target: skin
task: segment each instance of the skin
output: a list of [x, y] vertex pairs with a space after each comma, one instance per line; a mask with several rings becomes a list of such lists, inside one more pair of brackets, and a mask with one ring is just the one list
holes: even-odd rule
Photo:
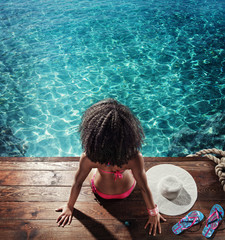
[[[148, 209], [153, 209], [155, 205], [152, 195], [147, 183], [147, 179], [146, 174], [144, 168], [144, 160], [140, 152], [135, 158], [134, 158], [120, 168], [116, 166], [110, 166], [102, 165], [98, 163], [93, 163], [84, 152], [81, 156], [80, 161], [79, 168], [75, 175], [75, 178], [72, 186], [70, 195], [68, 203], [65, 205], [55, 210], [58, 212], [62, 212], [59, 216], [57, 220], [58, 225], [63, 227], [67, 224], [70, 225], [72, 221], [74, 205], [78, 197], [83, 183], [86, 178], [91, 179], [94, 173], [93, 169], [97, 169], [95, 179], [95, 185], [98, 190], [103, 193], [108, 194], [120, 194], [125, 192], [130, 189], [134, 181], [133, 179], [134, 177], [140, 189], [145, 202]], [[159, 214], [155, 216], [149, 216], [148, 220], [145, 226], [145, 230], [149, 225], [149, 235], [153, 234], [155, 237], [158, 227], [158, 231], [161, 235], [161, 225], [160, 220], [167, 221], [164, 217]], [[101, 169], [105, 171], [118, 171], [125, 170], [123, 173], [123, 178], [115, 181], [115, 178], [113, 174], [107, 174], [97, 170]]]

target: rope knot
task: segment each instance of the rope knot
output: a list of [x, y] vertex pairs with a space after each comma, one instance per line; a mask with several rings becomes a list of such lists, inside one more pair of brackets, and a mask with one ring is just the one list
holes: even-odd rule
[[222, 157], [220, 162], [223, 163], [225, 163], [225, 157]]
[[[217, 164], [215, 168], [215, 173], [218, 175], [219, 179], [220, 182], [223, 187], [224, 192], [225, 190], [225, 151], [219, 150], [214, 148], [212, 149], [204, 149], [198, 152], [197, 152], [193, 155], [188, 155], [187, 157], [199, 156], [203, 155], [203, 157], [206, 157], [213, 161]], [[217, 155], [215, 156], [208, 153], [210, 153]], [[219, 157], [220, 155], [220, 159]]]
[[219, 180], [222, 186], [223, 186], [223, 190], [225, 191], [225, 163], [221, 163], [219, 164], [215, 167], [215, 171], [219, 178]]

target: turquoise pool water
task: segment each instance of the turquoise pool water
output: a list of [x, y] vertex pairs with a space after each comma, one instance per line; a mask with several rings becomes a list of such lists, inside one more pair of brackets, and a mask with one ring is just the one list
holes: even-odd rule
[[[51, 0], [45, 1], [29, 0], [0, 0], [0, 111], [0, 152], [1, 156], [78, 156], [82, 151], [79, 138], [78, 127], [83, 111], [92, 104], [104, 98], [112, 97], [129, 106], [142, 122], [147, 137], [142, 151], [145, 156], [177, 156], [210, 147], [224, 148], [225, 132], [224, 128], [225, 84], [225, 0], [219, 0], [104, 0]], [[198, 142], [199, 136], [203, 136]]]

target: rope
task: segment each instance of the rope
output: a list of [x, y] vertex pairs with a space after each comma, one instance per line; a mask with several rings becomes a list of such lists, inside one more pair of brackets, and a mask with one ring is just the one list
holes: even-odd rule
[[[225, 151], [219, 150], [214, 148], [212, 149], [204, 149], [200, 151], [195, 153], [195, 154], [188, 155], [187, 157], [194, 157], [203, 155], [203, 157], [206, 157], [211, 160], [215, 162], [216, 163], [215, 172], [218, 177], [219, 177], [219, 181], [223, 187], [224, 192], [225, 190]], [[217, 156], [212, 155], [210, 154], [214, 154]], [[220, 156], [220, 158], [216, 157], [219, 156]]]

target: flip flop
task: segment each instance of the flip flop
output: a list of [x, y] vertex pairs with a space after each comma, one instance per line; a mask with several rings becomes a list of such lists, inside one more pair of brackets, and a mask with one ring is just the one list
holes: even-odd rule
[[172, 231], [176, 234], [178, 235], [179, 234], [185, 230], [191, 228], [192, 226], [197, 224], [203, 220], [204, 216], [200, 211], [197, 211], [195, 210], [188, 213], [188, 214], [172, 227]]
[[206, 225], [203, 230], [202, 233], [206, 238], [210, 238], [215, 230], [219, 225], [220, 221], [221, 222], [224, 215], [224, 211], [222, 207], [218, 204], [215, 204], [212, 208], [210, 212], [210, 214], [206, 221]]

